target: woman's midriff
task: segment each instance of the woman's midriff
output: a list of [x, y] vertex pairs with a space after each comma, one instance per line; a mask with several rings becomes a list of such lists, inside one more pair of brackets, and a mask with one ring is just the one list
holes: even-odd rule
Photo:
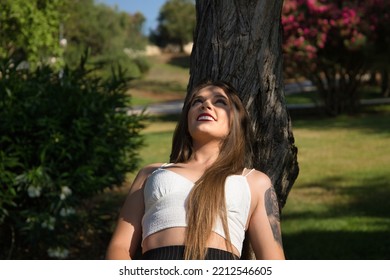
[[[145, 252], [149, 250], [161, 247], [175, 245], [185, 245], [185, 237], [186, 227], [176, 227], [174, 228], [170, 228], [162, 230], [147, 237], [143, 240], [142, 247], [142, 251]], [[217, 233], [212, 232], [209, 238], [206, 243], [206, 247], [219, 249], [229, 251], [226, 245], [225, 239]], [[234, 255], [240, 256], [240, 252], [232, 245]]]

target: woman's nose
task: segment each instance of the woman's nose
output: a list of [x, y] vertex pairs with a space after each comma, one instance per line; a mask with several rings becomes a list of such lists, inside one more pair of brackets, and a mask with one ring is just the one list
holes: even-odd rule
[[211, 103], [207, 100], [205, 100], [202, 104], [201, 108], [204, 110], [205, 109], [210, 109], [211, 107]]

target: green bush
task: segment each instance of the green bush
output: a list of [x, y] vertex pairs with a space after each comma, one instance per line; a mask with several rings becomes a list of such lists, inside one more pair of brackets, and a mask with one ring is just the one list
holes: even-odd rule
[[[150, 68], [150, 65], [146, 57], [142, 56], [133, 56], [129, 55], [122, 51], [113, 51], [106, 55], [99, 55], [91, 57], [90, 61], [95, 65], [100, 65], [98, 72], [99, 76], [107, 78], [111, 76], [111, 70], [113, 63], [120, 66], [125, 72], [126, 70], [127, 75], [133, 78], [140, 78], [148, 72]], [[78, 60], [80, 58], [74, 58]]]
[[129, 105], [129, 97], [126, 93], [128, 80], [119, 68], [110, 78], [102, 79], [94, 76], [94, 71], [86, 69], [84, 59], [76, 70], [66, 68], [60, 74], [45, 66], [32, 72], [14, 67], [11, 63], [2, 63], [0, 73], [0, 259], [11, 259], [79, 258], [73, 252], [72, 247], [76, 246], [85, 231], [101, 230], [90, 226], [104, 227], [103, 223], [84, 207], [81, 207], [95, 195], [124, 182], [126, 174], [138, 168], [139, 160], [137, 150], [142, 144], [142, 139], [139, 133], [143, 126], [143, 116], [129, 115], [126, 111]]

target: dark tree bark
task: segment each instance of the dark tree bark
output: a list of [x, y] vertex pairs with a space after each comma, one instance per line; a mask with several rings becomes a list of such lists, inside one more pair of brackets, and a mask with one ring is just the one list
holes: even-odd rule
[[390, 77], [390, 73], [388, 69], [384, 67], [381, 72], [381, 89], [382, 97], [386, 98], [390, 96], [390, 87], [389, 83]]
[[[271, 178], [278, 196], [280, 209], [285, 205], [288, 194], [298, 175], [297, 149], [294, 145], [294, 139], [291, 127], [291, 122], [284, 99], [283, 62], [281, 45], [282, 41], [281, 8], [282, 10], [283, 0], [196, 0], [197, 22], [194, 37], [194, 47], [191, 55], [190, 78], [188, 88], [189, 93], [195, 84], [206, 78], [219, 79], [231, 82], [240, 93], [243, 101], [251, 117], [255, 137], [253, 145], [254, 151], [254, 167], [266, 173]], [[254, 256], [245, 256], [251, 258]]]

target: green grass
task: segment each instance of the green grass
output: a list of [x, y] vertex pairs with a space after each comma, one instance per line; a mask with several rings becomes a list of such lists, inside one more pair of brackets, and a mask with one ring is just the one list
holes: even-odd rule
[[319, 97], [317, 92], [315, 91], [308, 91], [310, 92], [305, 92], [297, 93], [286, 95], [286, 103], [289, 104], [309, 104], [316, 103], [316, 105], [319, 101]]
[[[390, 182], [390, 106], [383, 106], [373, 112], [354, 116], [342, 116], [335, 118], [318, 118], [293, 120], [293, 130], [297, 146], [299, 150], [298, 157], [300, 172], [298, 179], [290, 193], [282, 214], [282, 222], [283, 236], [286, 255], [289, 259], [390, 259], [390, 253]], [[141, 152], [143, 164], [168, 161], [171, 144], [171, 139], [177, 117], [173, 116], [162, 119], [154, 118], [143, 133], [145, 137], [146, 145]]]
[[300, 166], [300, 174], [289, 196], [282, 215], [283, 237], [287, 257], [291, 259], [390, 259], [390, 242], [388, 238], [390, 234], [390, 171], [390, 121], [389, 106], [385, 106], [382, 114], [365, 114], [356, 117], [344, 116], [332, 119], [310, 119], [293, 121], [296, 144], [299, 150], [298, 159]]
[[[305, 91], [307, 92], [302, 92], [291, 94], [286, 95], [286, 103], [289, 104], [313, 104], [311, 103], [317, 104], [321, 103], [321, 100], [319, 95], [317, 91]], [[359, 88], [359, 94], [362, 99], [367, 99], [380, 98], [384, 97], [381, 94], [379, 86], [375, 86], [365, 85]]]
[[136, 106], [140, 105], [144, 106], [149, 104], [162, 102], [167, 100], [178, 99], [184, 99], [189, 78], [189, 67], [188, 69], [189, 60], [189, 56], [169, 57], [170, 56], [164, 58], [150, 57], [149, 60], [151, 67], [148, 73], [141, 79], [131, 80], [129, 93], [132, 95], [132, 105]]
[[174, 115], [170, 116], [163, 116], [157, 117], [150, 119], [146, 125], [146, 129], [142, 133], [145, 138], [145, 147], [140, 152], [141, 157], [143, 165], [158, 162], [168, 162], [172, 143], [172, 136], [178, 120], [178, 116]]

